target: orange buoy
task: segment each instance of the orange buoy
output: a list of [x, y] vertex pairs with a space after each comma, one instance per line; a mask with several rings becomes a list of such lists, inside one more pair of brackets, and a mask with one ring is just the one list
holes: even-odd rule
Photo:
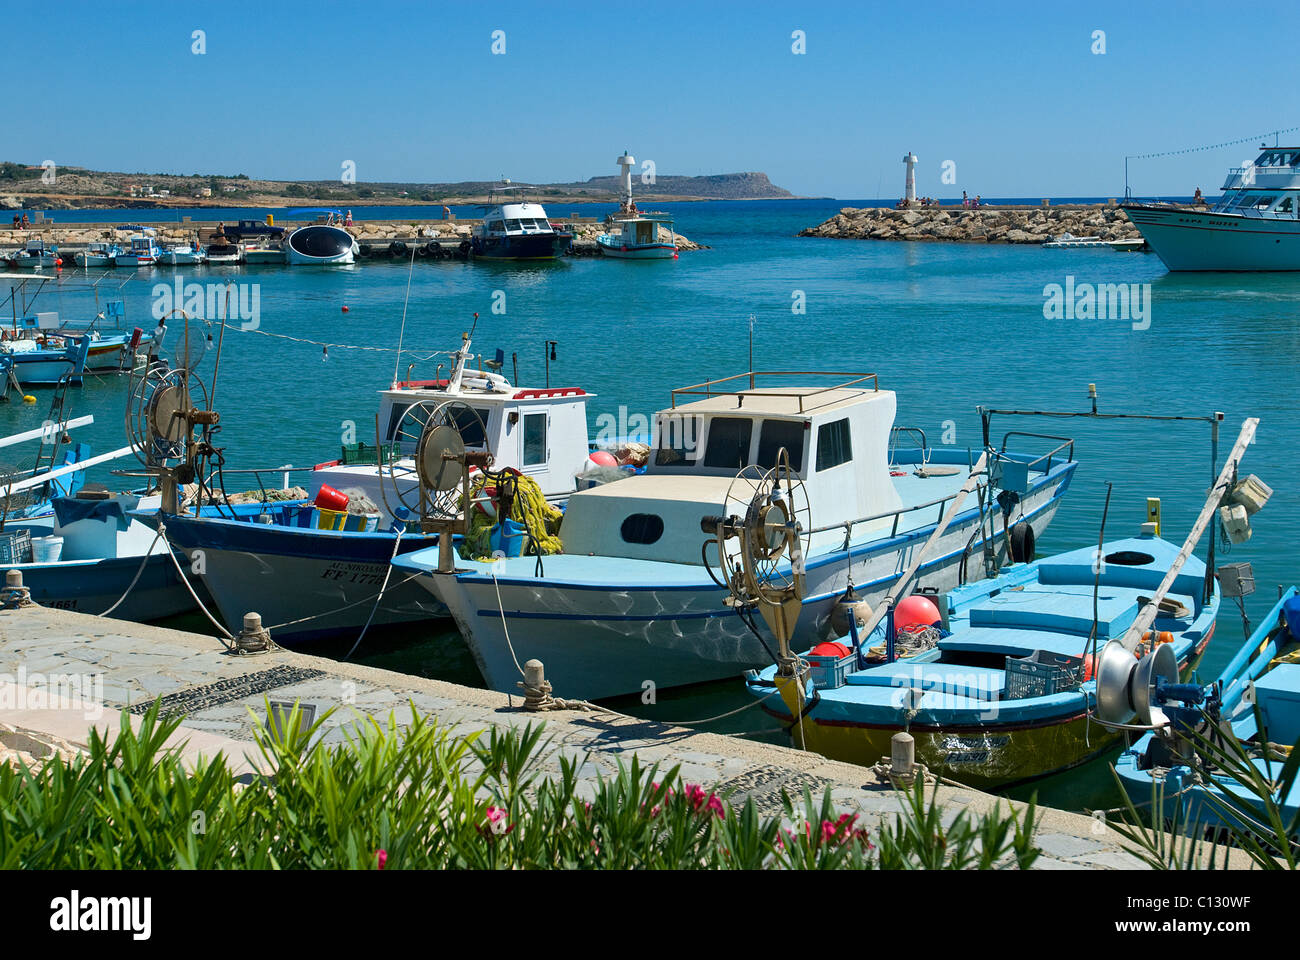
[[942, 622], [939, 610], [935, 603], [926, 597], [917, 595], [910, 595], [897, 605], [894, 616], [895, 629], [899, 630], [912, 625], [930, 626]]

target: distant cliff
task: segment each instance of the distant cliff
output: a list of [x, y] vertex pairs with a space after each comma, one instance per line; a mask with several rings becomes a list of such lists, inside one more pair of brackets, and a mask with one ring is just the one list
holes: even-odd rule
[[[499, 192], [500, 182], [415, 183], [257, 180], [242, 174], [220, 175], [131, 174], [95, 171], [71, 166], [58, 167], [52, 183], [42, 178], [42, 167], [13, 163], [0, 163], [0, 209], [66, 209], [82, 207], [118, 207], [141, 208], [232, 206], [248, 207], [299, 206], [312, 201], [338, 207], [432, 203], [436, 204], [500, 202], [509, 197], [547, 202], [611, 202], [618, 198], [619, 184], [617, 176], [605, 176], [567, 183], [540, 184], [514, 181], [509, 192]], [[642, 183], [637, 169], [633, 188], [638, 199], [649, 201], [712, 199], [771, 199], [792, 197], [790, 191], [774, 186], [763, 172], [748, 172], [701, 176], [659, 175], [653, 184]]]

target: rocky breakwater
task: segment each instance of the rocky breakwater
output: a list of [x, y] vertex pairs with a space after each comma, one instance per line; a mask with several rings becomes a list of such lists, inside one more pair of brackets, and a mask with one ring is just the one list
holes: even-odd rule
[[804, 229], [798, 236], [862, 239], [1040, 244], [1067, 232], [1077, 237], [1097, 237], [1103, 240], [1137, 239], [1140, 235], [1119, 207], [1090, 205], [1028, 208], [986, 207], [976, 210], [961, 208], [919, 208], [904, 210], [880, 208], [842, 208], [838, 214], [815, 227]]

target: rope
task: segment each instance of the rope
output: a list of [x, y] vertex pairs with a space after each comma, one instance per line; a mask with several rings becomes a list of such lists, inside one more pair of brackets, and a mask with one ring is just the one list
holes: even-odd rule
[[[158, 530], [168, 548], [168, 553], [172, 560], [176, 570], [195, 603], [208, 619], [218, 630], [223, 644], [228, 651], [233, 649], [232, 645], [236, 639], [221, 623], [216, 620], [199, 598], [185, 574], [176, 556], [175, 550], [171, 545], [165, 534], [166, 525], [160, 522]], [[232, 643], [226, 643], [227, 639]]]
[[142, 574], [152, 554], [154, 547], [162, 535], [161, 530], [156, 533], [153, 541], [145, 552], [138, 569], [134, 577], [121, 597], [108, 609], [96, 616], [107, 617], [123, 603], [136, 585]]
[[[331, 610], [284, 622], [267, 627], [269, 631], [318, 619], [347, 610], [371, 601], [383, 593], [382, 588], [379, 594], [365, 597]], [[417, 572], [407, 576], [393, 586], [399, 587], [423, 574]]]
[[[233, 324], [227, 324], [223, 322], [222, 326], [237, 330], [242, 333], [253, 333], [292, 342], [331, 348], [379, 352], [403, 353], [403, 349], [388, 347], [325, 342], [306, 338], [301, 338], [259, 329], [244, 330]], [[453, 356], [455, 351], [436, 351], [428, 356], [417, 359], [417, 362], [427, 361], [440, 356]]]
[[393, 551], [390, 557], [390, 561], [385, 572], [384, 580], [378, 593], [375, 598], [375, 602], [364, 626], [354, 645], [343, 659], [344, 662], [348, 661], [361, 643], [369, 628], [387, 587], [393, 569], [392, 564], [398, 552], [401, 540], [406, 528], [402, 526], [397, 526]]

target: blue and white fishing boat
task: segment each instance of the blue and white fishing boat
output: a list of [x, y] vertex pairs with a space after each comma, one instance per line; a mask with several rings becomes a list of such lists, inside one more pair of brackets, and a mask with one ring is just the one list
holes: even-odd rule
[[176, 266], [187, 265], [196, 265], [204, 263], [206, 259], [204, 249], [197, 239], [190, 243], [169, 246], [163, 251], [158, 261], [163, 264]]
[[126, 267], [138, 267], [151, 266], [161, 259], [163, 252], [152, 231], [130, 237], [127, 248], [115, 257], [115, 266]]
[[5, 564], [5, 569], [18, 569], [36, 604], [92, 614], [110, 613], [114, 618], [144, 622], [184, 613], [195, 605], [179, 574], [164, 542], [150, 528], [129, 516], [131, 511], [142, 505], [137, 495], [106, 496], [82, 489], [77, 497], [63, 497], [52, 500], [53, 517], [6, 523], [4, 531], [25, 533], [28, 540], [22, 562]]
[[[907, 731], [915, 740], [916, 758], [934, 773], [984, 789], [999, 788], [1070, 769], [1112, 748], [1119, 736], [1089, 719], [1096, 700], [1092, 651], [1129, 630], [1144, 600], [1157, 589], [1179, 551], [1179, 545], [1145, 534], [1104, 544], [1099, 565], [1097, 544], [1011, 567], [995, 578], [961, 586], [932, 598], [936, 627], [922, 616], [919, 630], [899, 615], [892, 640], [885, 622], [857, 645], [829, 642], [801, 655], [811, 666], [806, 708], [797, 732], [806, 748], [833, 759], [868, 765], [890, 756], [892, 735]], [[1204, 563], [1194, 557], [1182, 569], [1156, 621], [1151, 642], [1168, 643], [1180, 670], [1193, 668], [1214, 634], [1219, 597], [1212, 580], [1208, 598]], [[748, 692], [763, 701], [763, 709], [790, 728], [795, 718], [776, 689], [776, 664], [746, 679]]]
[[1206, 756], [1205, 744], [1198, 737], [1225, 744], [1232, 739], [1245, 754], [1234, 762], [1255, 767], [1265, 782], [1274, 783], [1272, 799], [1295, 839], [1300, 839], [1300, 787], [1294, 778], [1284, 788], [1279, 782], [1282, 770], [1300, 740], [1300, 598], [1294, 585], [1287, 590], [1214, 681], [1207, 685], [1176, 683], [1173, 677], [1156, 675], [1146, 697], [1147, 715], [1140, 719], [1157, 724], [1117, 758], [1114, 766], [1125, 791], [1138, 811], [1150, 811], [1153, 804], [1161, 806], [1164, 819], [1178, 824], [1180, 831], [1194, 833], [1196, 828], [1248, 827], [1263, 820], [1264, 800]]
[[9, 263], [13, 268], [22, 269], [47, 269], [59, 266], [63, 263], [56, 247], [47, 248], [43, 239], [39, 237], [33, 237], [28, 239], [27, 243], [24, 249], [12, 255], [9, 259]]
[[[373, 444], [352, 444], [340, 459], [318, 465], [305, 476], [306, 499], [275, 503], [205, 505], [198, 514], [141, 516], [147, 523], [165, 522], [169, 541], [191, 557], [202, 556], [197, 568], [225, 623], [235, 631], [248, 611], [257, 611], [280, 644], [293, 645], [341, 634], [355, 636], [368, 622], [376, 625], [414, 622], [445, 615], [445, 609], [421, 588], [389, 568], [392, 557], [432, 544], [431, 538], [415, 530], [407, 533], [406, 511], [397, 501], [396, 490], [406, 496], [416, 482], [410, 454], [429, 408], [454, 400], [473, 413], [461, 427], [468, 448], [493, 451], [496, 467], [512, 467], [535, 480], [545, 497], [563, 499], [587, 463], [586, 403], [593, 396], [578, 388], [516, 388], [497, 372], [471, 368], [471, 342], [466, 337], [445, 378], [397, 381], [381, 392], [376, 433], [383, 457]], [[341, 493], [348, 507], [322, 508], [329, 498]], [[364, 504], [364, 513], [347, 511]]]
[[1261, 147], [1261, 152], [1253, 163], [1229, 170], [1222, 196], [1215, 205], [1124, 202], [1124, 212], [1170, 271], [1300, 271], [1300, 147]]
[[[657, 413], [647, 472], [577, 492], [569, 499], [559, 533], [563, 551], [542, 557], [485, 561], [461, 557], [452, 572], [440, 573], [437, 550], [400, 555], [393, 564], [404, 575], [411, 575], [449, 609], [491, 689], [513, 691], [518, 661], [542, 659], [548, 678], [565, 697], [598, 698], [643, 691], [648, 681], [661, 688], [727, 678], [771, 661], [764, 640], [727, 606], [702, 545], [701, 522], [746, 508], [732, 500], [736, 490], [749, 490], [746, 466], [770, 467], [784, 447], [807, 490], [809, 508], [800, 519], [811, 538], [806, 557], [808, 589], [798, 638], [810, 645], [830, 635], [833, 609], [851, 580], [868, 601], [885, 594], [908, 558], [932, 533], [944, 504], [956, 496], [971, 465], [969, 451], [929, 447], [920, 431], [920, 448], [890, 449], [907, 431], [894, 432], [896, 394], [878, 387], [876, 375], [750, 373], [675, 390], [671, 407]], [[980, 571], [993, 550], [1033, 555], [1032, 540], [1049, 525], [1076, 467], [1068, 438], [1044, 456], [1006, 454], [1023, 468], [1024, 493], [1004, 496], [1005, 512], [984, 486], [979, 504], [958, 515], [927, 571], [930, 581], [946, 590]]]
[[81, 385], [91, 343], [90, 336], [51, 336], [41, 340], [22, 338], [0, 341], [0, 355], [5, 356], [7, 363], [20, 386], [55, 386], [65, 379], [72, 385]]
[[108, 242], [90, 242], [85, 250], [75, 254], [74, 261], [78, 267], [112, 267], [116, 265], [116, 256], [123, 251], [119, 244]]
[[677, 258], [678, 250], [672, 217], [665, 213], [639, 212], [632, 196], [631, 170], [636, 160], [626, 152], [617, 159], [620, 168], [622, 195], [619, 211], [608, 218], [608, 232], [597, 235], [596, 242], [602, 255], [620, 259], [648, 260]]

